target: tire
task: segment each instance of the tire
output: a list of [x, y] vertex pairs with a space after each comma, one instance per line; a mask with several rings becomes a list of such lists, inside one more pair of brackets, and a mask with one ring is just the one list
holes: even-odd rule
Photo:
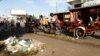
[[55, 34], [58, 35], [60, 34], [60, 32], [59, 28], [56, 28], [55, 30]]
[[85, 37], [85, 33], [83, 29], [76, 29], [75, 34], [76, 37], [80, 39]]
[[57, 29], [55, 32], [56, 35], [59, 35], [60, 33], [59, 29], [58, 31]]

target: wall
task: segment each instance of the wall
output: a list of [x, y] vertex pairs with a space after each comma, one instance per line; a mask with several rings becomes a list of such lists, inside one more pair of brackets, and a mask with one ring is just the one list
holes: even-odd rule
[[81, 4], [81, 0], [67, 0], [67, 1], [71, 6], [72, 4], [72, 8], [75, 8], [76, 3], [77, 4]]

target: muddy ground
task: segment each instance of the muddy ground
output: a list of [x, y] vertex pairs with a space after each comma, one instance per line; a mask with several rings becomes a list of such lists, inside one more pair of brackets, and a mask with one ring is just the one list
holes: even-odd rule
[[44, 52], [41, 52], [36, 55], [37, 56], [100, 56], [100, 40], [98, 39], [99, 40], [95, 39], [96, 40], [92, 39], [91, 41], [87, 39], [85, 40], [80, 40], [66, 41], [59, 40], [57, 39], [49, 38], [46, 36], [41, 35], [41, 36], [37, 34], [25, 34], [25, 36], [24, 34], [22, 38], [24, 38], [33, 39], [33, 38], [40, 41], [47, 44], [46, 45]]
[[[19, 38], [24, 39], [35, 39], [44, 43], [46, 43], [45, 48], [46, 49], [42, 52], [40, 52], [36, 55], [34, 56], [100, 56], [100, 39], [98, 35], [100, 35], [99, 33], [95, 33], [97, 34], [93, 37], [89, 36], [85, 38], [87, 39], [76, 39], [70, 40], [66, 41], [68, 40], [64, 40], [53, 38], [52, 38], [49, 36], [43, 35], [46, 34], [41, 32], [39, 33], [27, 33], [21, 30], [22, 29], [17, 30], [19, 29], [15, 30], [17, 31], [16, 33], [14, 29], [13, 33], [12, 31], [9, 31], [5, 33], [3, 32], [1, 36], [0, 35], [1, 39], [0, 40], [3, 40], [7, 38], [8, 37], [13, 35], [14, 37], [15, 35]], [[7, 52], [0, 52], [1, 55], [0, 56], [4, 56], [3, 54], [7, 54], [5, 53]], [[8, 55], [5, 55], [6, 56]]]

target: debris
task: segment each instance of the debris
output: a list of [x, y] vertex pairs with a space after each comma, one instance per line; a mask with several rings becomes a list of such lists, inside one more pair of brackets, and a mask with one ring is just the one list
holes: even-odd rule
[[4, 41], [6, 45], [6, 51], [10, 52], [12, 54], [20, 52], [23, 53], [28, 53], [33, 52], [34, 54], [38, 52], [43, 52], [44, 50], [44, 46], [45, 44], [36, 40], [24, 39], [21, 40], [16, 38], [17, 37], [10, 37]]
[[17, 44], [19, 40], [14, 36], [15, 37], [9, 37], [9, 38], [5, 40], [5, 44], [8, 45], [12, 45], [13, 46]]
[[3, 51], [6, 47], [5, 43], [3, 42], [5, 41], [0, 41], [0, 51]]
[[31, 51], [31, 50], [33, 46], [31, 45], [33, 45], [31, 40], [27, 39], [28, 40], [23, 40], [19, 41], [18, 45], [17, 46], [19, 47], [16, 47], [20, 49], [18, 50], [22, 52], [26, 52], [29, 51], [27, 52]]

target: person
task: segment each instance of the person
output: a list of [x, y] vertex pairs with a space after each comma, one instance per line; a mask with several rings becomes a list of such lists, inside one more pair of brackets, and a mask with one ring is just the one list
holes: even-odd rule
[[79, 14], [78, 16], [78, 20], [77, 18], [78, 25], [82, 25], [82, 21], [83, 22]]
[[100, 22], [100, 17], [97, 17], [96, 22]]
[[43, 18], [42, 20], [41, 18], [41, 22], [43, 26], [47, 27], [48, 25], [48, 18], [44, 17]]
[[52, 13], [49, 15], [51, 16], [50, 21], [50, 25], [51, 23], [54, 27], [55, 25], [56, 17], [52, 15], [54, 14]]
[[93, 22], [93, 19], [90, 15], [90, 22]]
[[43, 31], [47, 31], [49, 24], [48, 18], [44, 17], [41, 19], [41, 26]]
[[38, 28], [40, 25], [40, 23], [38, 19], [33, 19], [34, 23], [35, 23], [35, 27]]
[[29, 16], [27, 19], [26, 23], [26, 27], [28, 30], [28, 32], [32, 32], [34, 30], [35, 26], [32, 16]]
[[82, 20], [80, 19], [78, 19], [78, 25], [81, 25], [82, 24]]
[[55, 32], [56, 34], [60, 34], [61, 30], [61, 22], [56, 16], [55, 21], [56, 31]]
[[50, 20], [50, 25], [51, 27], [55, 26], [55, 18], [53, 16]]
[[20, 21], [18, 17], [17, 20], [17, 24], [16, 22], [17, 27], [20, 27]]
[[88, 25], [89, 26], [93, 26], [94, 25], [93, 20], [93, 19], [90, 15], [90, 21]]
[[15, 23], [13, 18], [11, 21], [11, 26], [14, 27], [14, 23]]

